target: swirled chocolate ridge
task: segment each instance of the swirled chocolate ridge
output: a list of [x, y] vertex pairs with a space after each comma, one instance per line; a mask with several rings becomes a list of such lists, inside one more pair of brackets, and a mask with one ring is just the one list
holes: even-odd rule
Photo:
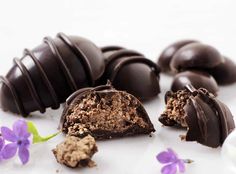
[[31, 112], [38, 110], [43, 113], [47, 107], [51, 107], [55, 109], [59, 107], [60, 103], [64, 102], [67, 97], [73, 92], [83, 87], [89, 86], [93, 86], [103, 73], [105, 66], [103, 56], [99, 48], [98, 48], [91, 42], [82, 38], [74, 36], [67, 36], [60, 32], [55, 39], [48, 37], [44, 37], [44, 42], [33, 50], [25, 49], [24, 56], [20, 59], [14, 58], [14, 65], [5, 77], [1, 76], [0, 82], [2, 83], [0, 93], [1, 98], [0, 99], [1, 107], [5, 110], [20, 114], [26, 116]]

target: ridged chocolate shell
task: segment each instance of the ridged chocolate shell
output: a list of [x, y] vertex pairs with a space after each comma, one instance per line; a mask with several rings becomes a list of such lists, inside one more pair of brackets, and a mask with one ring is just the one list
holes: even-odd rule
[[25, 49], [23, 57], [19, 59], [15, 57], [13, 66], [9, 71], [5, 77], [1, 76], [0, 103], [3, 110], [8, 111], [26, 116], [32, 112], [35, 111], [45, 112], [45, 109], [49, 107], [55, 109], [59, 108], [60, 103], [64, 102], [69, 95], [78, 89], [89, 86], [93, 86], [98, 79], [102, 76], [105, 66], [103, 55], [98, 47], [88, 40], [77, 36], [67, 36], [63, 33], [59, 33], [56, 38], [45, 37], [42, 44], [31, 50]]

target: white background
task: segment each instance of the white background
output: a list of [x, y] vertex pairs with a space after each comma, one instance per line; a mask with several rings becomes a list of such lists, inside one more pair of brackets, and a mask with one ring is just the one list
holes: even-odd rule
[[[88, 38], [100, 46], [115, 44], [123, 46], [143, 52], [150, 59], [155, 60], [162, 50], [169, 44], [177, 40], [187, 38], [196, 39], [214, 46], [224, 54], [236, 61], [236, 0], [200, 0], [196, 1], [190, 0], [165, 0], [161, 1], [155, 0], [120, 0], [116, 1], [106, 0], [42, 0], [38, 1], [28, 0], [8, 0], [6, 1], [0, 0], [0, 74], [5, 74], [11, 66], [13, 57], [21, 57], [24, 48], [32, 48], [41, 43], [44, 36], [55, 36], [57, 32], [63, 32], [69, 35], [79, 35]], [[162, 111], [164, 107], [163, 96], [164, 92], [169, 89], [171, 79], [165, 76], [162, 76], [161, 84], [162, 94], [155, 100], [145, 105], [157, 131], [152, 139], [144, 136], [103, 142], [98, 143], [100, 151], [94, 158], [98, 165], [95, 169], [75, 170], [70, 170], [56, 163], [50, 151], [58, 141], [64, 139], [60, 137], [44, 145], [40, 145], [32, 148], [32, 157], [30, 163], [26, 166], [22, 167], [17, 160], [0, 164], [0, 174], [11, 173], [56, 173], [56, 169], [61, 173], [94, 173], [98, 174], [113, 173], [133, 173], [137, 174], [146, 173], [159, 173], [161, 167], [155, 160], [155, 155], [166, 148], [171, 147], [177, 151], [181, 156], [195, 160], [195, 163], [187, 167], [187, 173], [196, 174], [214, 173], [216, 174], [226, 172], [226, 167], [222, 162], [220, 156], [220, 148], [216, 149], [211, 149], [195, 143], [180, 142], [178, 135], [184, 132], [161, 127], [157, 120], [158, 116]], [[44, 118], [33, 118], [42, 134], [46, 134], [55, 132], [60, 114], [61, 110], [52, 112], [50, 111], [45, 114]], [[236, 85], [232, 85], [221, 89], [219, 96], [230, 108], [235, 115], [236, 113], [236, 95], [234, 91]], [[17, 117], [7, 113], [0, 112], [0, 124], [10, 125]]]

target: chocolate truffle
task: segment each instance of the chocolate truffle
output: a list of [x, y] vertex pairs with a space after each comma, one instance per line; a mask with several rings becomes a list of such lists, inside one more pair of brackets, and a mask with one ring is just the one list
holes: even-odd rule
[[216, 49], [211, 46], [205, 44], [199, 43], [191, 43], [187, 45], [186, 45], [178, 50], [174, 55], [170, 63], [170, 65], [171, 69], [178, 72], [181, 71], [192, 69], [203, 70], [207, 70], [211, 68], [215, 67], [223, 62], [224, 62], [224, 58], [221, 55]]
[[215, 95], [216, 95], [218, 90], [219, 90], [217, 83], [213, 77], [207, 73], [206, 72], [198, 71], [185, 71], [180, 73], [179, 73], [175, 76], [171, 86], [171, 90], [174, 92], [179, 91], [177, 90], [185, 89], [185, 87], [187, 84], [191, 84], [193, 86], [198, 89], [200, 88], [204, 88]]
[[1, 76], [0, 79], [1, 84], [0, 95], [0, 103], [3, 110], [8, 111], [26, 116], [31, 112], [36, 111], [45, 112], [45, 109], [49, 107], [55, 109], [59, 108], [60, 103], [64, 102], [69, 95], [78, 89], [89, 86], [93, 86], [98, 79], [102, 76], [105, 66], [103, 55], [99, 48], [95, 46], [92, 42], [83, 38], [75, 36], [67, 36], [60, 32], [55, 39], [48, 37], [45, 38], [42, 44], [32, 50], [25, 49], [24, 55], [21, 59], [15, 58], [14, 61], [14, 65], [9, 71], [5, 77]]
[[164, 50], [161, 54], [157, 61], [157, 63], [160, 67], [162, 72], [171, 72], [170, 63], [173, 57], [178, 50], [186, 45], [189, 45], [187, 44], [198, 42], [194, 40], [180, 40], [182, 41], [178, 41], [170, 45], [166, 48]]
[[235, 82], [236, 82], [236, 65], [233, 61], [226, 57], [224, 58], [224, 62], [213, 68], [209, 69], [209, 73], [214, 77], [219, 85], [226, 85], [231, 84]]
[[117, 89], [126, 91], [131, 94], [135, 96], [142, 101], [150, 99], [156, 96], [160, 93], [159, 79], [159, 75], [160, 69], [155, 63], [150, 60], [146, 58], [140, 53], [132, 50], [124, 49], [102, 49], [105, 56], [106, 68], [105, 72], [103, 76], [100, 84], [105, 84], [107, 80], [110, 80], [113, 86]]
[[71, 136], [83, 137], [88, 134], [92, 135], [96, 139], [111, 139], [109, 138], [128, 136], [140, 134], [149, 134], [155, 131], [146, 111], [138, 99], [124, 91], [118, 91], [108, 84], [108, 85], [99, 86], [94, 88], [87, 88], [79, 90], [70, 96], [67, 101], [65, 108], [62, 115], [61, 122], [60, 126], [63, 132]]
[[81, 139], [77, 137], [71, 136], [66, 137], [66, 139], [61, 143], [57, 145], [55, 149], [52, 150], [55, 157], [58, 163], [66, 165], [68, 167], [74, 168], [77, 167], [84, 167], [89, 166], [87, 167], [92, 167], [96, 166], [95, 162], [91, 160], [92, 156], [98, 151], [97, 148], [95, 140], [92, 136], [89, 135]]
[[159, 118], [159, 120], [163, 125], [168, 126], [179, 126], [187, 129], [187, 133], [185, 136], [181, 137], [187, 141], [196, 141], [204, 145], [215, 148], [222, 145], [224, 141], [229, 134], [235, 127], [233, 117], [230, 111], [227, 106], [217, 99], [210, 93], [204, 88], [196, 89], [190, 85], [186, 85], [186, 89], [175, 92], [167, 92], [165, 97], [166, 101], [166, 109], [163, 113]]

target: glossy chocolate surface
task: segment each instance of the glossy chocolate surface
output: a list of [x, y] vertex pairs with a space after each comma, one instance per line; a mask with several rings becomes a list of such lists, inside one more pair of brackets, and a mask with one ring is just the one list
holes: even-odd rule
[[182, 41], [178, 41], [170, 45], [166, 48], [164, 50], [161, 54], [157, 61], [157, 63], [160, 67], [162, 72], [169, 72], [171, 71], [170, 64], [171, 61], [173, 57], [178, 50], [186, 45], [189, 45], [187, 44], [198, 42], [194, 40], [180, 40]]
[[[185, 137], [185, 141], [196, 141], [204, 145], [211, 147], [216, 147], [221, 146], [226, 138], [235, 127], [235, 125], [232, 114], [227, 106], [220, 101], [213, 95], [206, 90], [202, 88], [197, 90], [191, 85], [187, 85], [185, 90], [190, 93], [187, 102], [183, 107], [184, 111], [184, 115], [180, 116], [184, 118], [187, 129], [187, 133]], [[169, 121], [172, 119], [167, 117], [166, 115], [162, 115], [158, 120], [163, 124], [167, 126], [172, 126], [176, 125], [175, 120]], [[166, 102], [172, 98], [173, 94], [172, 92], [166, 92]]]
[[207, 90], [215, 95], [216, 95], [218, 90], [219, 90], [217, 83], [213, 77], [207, 73], [206, 72], [198, 71], [186, 71], [179, 73], [175, 76], [171, 86], [171, 90], [174, 92], [178, 91], [179, 90], [185, 89], [186, 84], [190, 84], [196, 88], [196, 89], [203, 88], [207, 89]]
[[181, 48], [176, 52], [171, 61], [170, 64], [171, 69], [178, 72], [181, 71], [194, 69], [197, 70], [207, 70], [216, 66], [224, 62], [224, 59], [218, 51], [214, 48], [208, 45], [207, 45], [200, 43], [191, 43]]
[[219, 85], [226, 85], [231, 84], [236, 82], [236, 65], [233, 61], [226, 57], [224, 58], [224, 62], [215, 67], [211, 69], [209, 69], [209, 73], [213, 76]]
[[31, 112], [39, 110], [40, 112], [44, 112], [46, 108], [50, 107], [54, 109], [59, 107], [60, 103], [64, 102], [69, 95], [78, 89], [89, 86], [93, 86], [98, 79], [102, 76], [105, 66], [103, 55], [99, 48], [95, 46], [92, 42], [83, 38], [75, 36], [67, 36], [63, 33], [59, 33], [56, 38], [45, 37], [43, 43], [37, 47], [31, 50], [25, 49], [23, 57], [19, 59], [17, 58], [14, 59], [14, 66], [9, 71], [5, 77], [1, 76], [0, 78], [2, 83], [0, 91], [0, 103], [3, 110], [9, 111], [26, 116]]
[[[140, 53], [132, 50], [124, 49], [117, 50], [111, 50], [103, 52], [105, 56], [106, 68], [105, 72], [102, 79], [101, 83], [105, 84], [107, 80], [110, 80], [113, 86], [117, 89], [126, 91], [132, 94], [142, 101], [147, 100], [156, 96], [160, 92], [159, 81], [159, 74], [160, 70], [158, 66], [153, 62], [145, 57]], [[107, 54], [107, 52], [112, 52], [112, 54]]]

